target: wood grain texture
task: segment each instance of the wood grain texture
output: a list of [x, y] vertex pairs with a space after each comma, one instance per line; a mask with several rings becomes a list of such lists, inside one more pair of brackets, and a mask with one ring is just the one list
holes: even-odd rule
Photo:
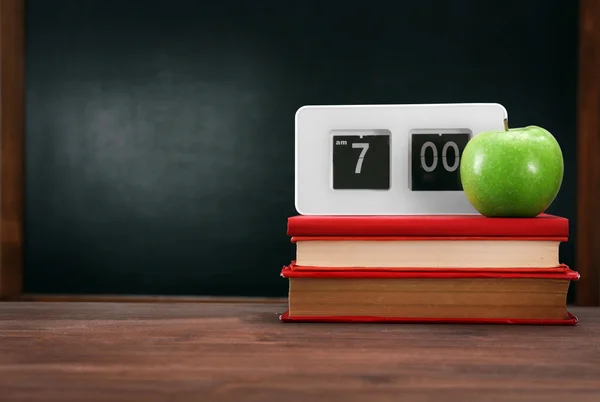
[[150, 295], [146, 296], [130, 295], [65, 295], [27, 294], [21, 295], [20, 300], [25, 301], [50, 302], [95, 302], [128, 303], [244, 303], [248, 304], [257, 303], [268, 304], [277, 303], [275, 304], [287, 303], [287, 298], [247, 297], [202, 296], [172, 296]]
[[467, 400], [571, 402], [600, 400], [600, 308], [574, 308], [581, 322], [577, 327], [412, 325], [374, 324], [285, 324], [278, 321], [278, 315], [287, 306], [267, 304], [21, 303], [0, 303], [0, 388], [3, 402], [24, 401], [146, 401], [295, 401], [461, 401]]
[[585, 306], [600, 306], [600, 211], [598, 207], [600, 200], [600, 0], [581, 0], [580, 5], [580, 29], [578, 111], [578, 144], [577, 149], [578, 171], [577, 229], [576, 244], [576, 268], [582, 275], [577, 287], [577, 304]]
[[24, 59], [24, 0], [0, 0], [0, 7], [0, 300], [17, 300], [22, 290], [24, 195]]

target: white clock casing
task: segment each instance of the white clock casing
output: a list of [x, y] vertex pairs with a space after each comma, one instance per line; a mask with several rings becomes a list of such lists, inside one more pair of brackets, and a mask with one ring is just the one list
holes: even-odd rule
[[[298, 213], [305, 215], [378, 215], [473, 214], [477, 213], [467, 199], [463, 191], [417, 191], [411, 188], [411, 139], [413, 135], [437, 133], [468, 133], [473, 136], [484, 131], [504, 129], [507, 119], [507, 111], [502, 105], [495, 103], [472, 103], [464, 104], [365, 105], [302, 106], [295, 114], [295, 206]], [[389, 187], [373, 189], [333, 189], [333, 169], [334, 135], [341, 134], [358, 136], [376, 133], [389, 133]], [[441, 166], [441, 153], [457, 147], [453, 144], [434, 151], [431, 143], [421, 149], [428, 148], [428, 152], [435, 152], [439, 158], [437, 165]], [[360, 144], [351, 144], [358, 158], [362, 152], [365, 162], [369, 155]], [[443, 165], [451, 169], [456, 167], [452, 156]], [[348, 174], [355, 174], [360, 170], [358, 161]]]

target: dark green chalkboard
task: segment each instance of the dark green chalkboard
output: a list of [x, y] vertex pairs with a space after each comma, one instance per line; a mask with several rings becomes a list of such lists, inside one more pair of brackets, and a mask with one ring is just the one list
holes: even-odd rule
[[[368, 1], [218, 1], [28, 0], [26, 18], [26, 219], [25, 292], [46, 293], [284, 296], [287, 284], [279, 276], [280, 267], [294, 257], [294, 249], [285, 234], [287, 217], [294, 213], [294, 112], [304, 104], [425, 103], [442, 102], [500, 102], [508, 108], [511, 126], [539, 124], [557, 135], [566, 157], [565, 186], [550, 211], [575, 219], [575, 102], [577, 43], [577, 1]], [[563, 261], [573, 264], [573, 242], [563, 246]]]

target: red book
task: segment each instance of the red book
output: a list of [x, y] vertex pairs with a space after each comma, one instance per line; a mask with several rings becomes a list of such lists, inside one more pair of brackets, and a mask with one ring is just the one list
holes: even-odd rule
[[397, 317], [353, 316], [290, 316], [289, 310], [281, 314], [279, 318], [283, 322], [342, 323], [394, 323], [417, 324], [477, 324], [481, 325], [490, 324], [523, 325], [555, 325], [572, 326], [578, 324], [578, 318], [569, 312], [567, 319], [525, 319], [503, 318], [431, 318]]
[[474, 271], [453, 272], [432, 270], [424, 271], [300, 271], [285, 267], [280, 274], [290, 281], [289, 310], [281, 316], [281, 321], [326, 322], [384, 322], [510, 324], [536, 324], [575, 325], [578, 320], [566, 309], [566, 296], [570, 281], [579, 280], [579, 274], [571, 270], [553, 273], [518, 273]]
[[487, 218], [480, 215], [417, 216], [295, 216], [288, 219], [288, 234], [296, 245], [295, 267], [300, 270], [327, 269], [335, 270], [368, 269], [405, 270], [447, 268], [451, 270], [468, 269], [551, 271], [557, 272], [565, 270], [559, 260], [559, 244], [568, 240], [568, 219], [551, 215], [543, 215], [533, 218]]
[[553, 215], [543, 214], [533, 218], [489, 218], [478, 215], [417, 215], [395, 216], [315, 216], [299, 215], [288, 218], [287, 235], [292, 236], [364, 236], [421, 237], [454, 237], [458, 238], [471, 237], [552, 238], [567, 239], [569, 234], [568, 219]]

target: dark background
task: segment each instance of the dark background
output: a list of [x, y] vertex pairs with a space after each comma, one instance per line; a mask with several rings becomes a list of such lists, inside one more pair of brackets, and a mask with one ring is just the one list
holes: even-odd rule
[[295, 256], [286, 234], [286, 218], [294, 213], [294, 112], [304, 104], [432, 103], [443, 102], [501, 102], [508, 110], [511, 127], [535, 124], [548, 128], [559, 140], [565, 156], [565, 178], [561, 193], [548, 211], [571, 219], [571, 241], [561, 248], [563, 262], [574, 264], [576, 92], [578, 4], [573, 0], [453, 1], [207, 1], [27, 0], [26, 240], [25, 293], [90, 293], [285, 296], [288, 284], [279, 277], [280, 267]]

